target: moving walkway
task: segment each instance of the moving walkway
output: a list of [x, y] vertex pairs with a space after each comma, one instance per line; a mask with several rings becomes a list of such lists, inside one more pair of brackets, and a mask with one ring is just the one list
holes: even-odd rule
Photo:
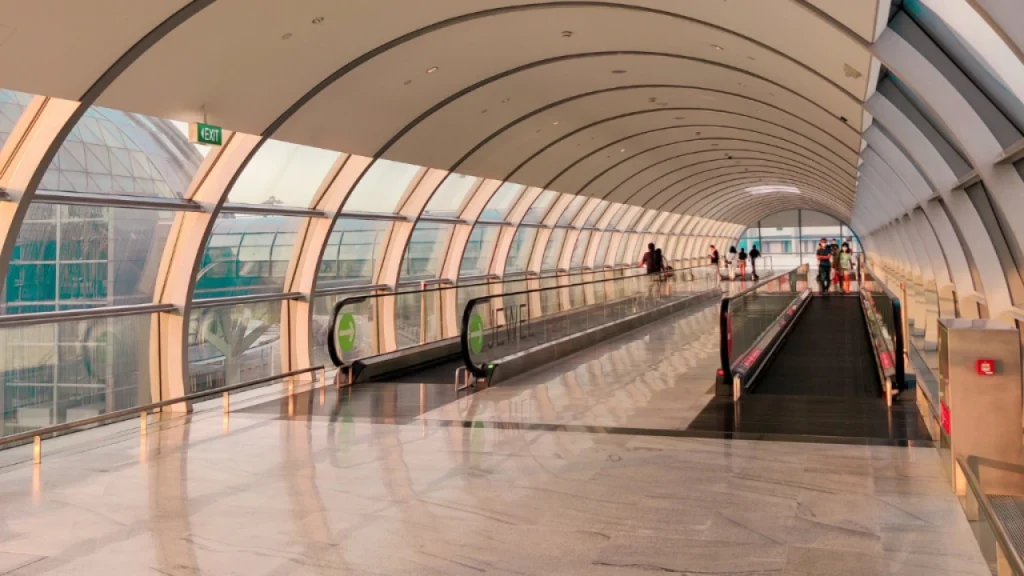
[[557, 350], [564, 356], [581, 344], [588, 345], [654, 318], [647, 313], [669, 313], [693, 297], [721, 297], [712, 267], [700, 266], [672, 271], [669, 275], [616, 275], [600, 271], [550, 277], [351, 297], [339, 302], [333, 310], [328, 347], [343, 383], [374, 381], [403, 382], [467, 385], [471, 378], [493, 382], [542, 363], [539, 349]]

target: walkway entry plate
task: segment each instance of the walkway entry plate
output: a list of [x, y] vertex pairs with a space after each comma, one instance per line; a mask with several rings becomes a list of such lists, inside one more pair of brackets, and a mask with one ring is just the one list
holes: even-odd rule
[[350, 352], [355, 346], [357, 330], [355, 319], [351, 313], [345, 313], [339, 317], [338, 323], [336, 327], [336, 341], [340, 350], [344, 352]]

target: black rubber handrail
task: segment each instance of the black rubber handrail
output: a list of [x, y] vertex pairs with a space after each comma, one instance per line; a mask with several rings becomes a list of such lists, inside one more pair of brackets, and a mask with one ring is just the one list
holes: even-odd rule
[[[580, 287], [594, 284], [624, 280], [628, 278], [662, 276], [661, 271], [650, 274], [627, 276], [588, 281], [565, 285], [530, 289], [514, 292], [483, 296], [471, 299], [464, 308], [460, 327], [460, 343], [461, 353], [467, 370], [475, 376], [480, 377], [486, 376], [486, 370], [473, 362], [470, 354], [468, 338], [468, 330], [473, 308], [480, 302], [513, 296], [518, 296], [546, 291]], [[671, 270], [673, 273], [690, 270], [709, 268], [708, 264]]]

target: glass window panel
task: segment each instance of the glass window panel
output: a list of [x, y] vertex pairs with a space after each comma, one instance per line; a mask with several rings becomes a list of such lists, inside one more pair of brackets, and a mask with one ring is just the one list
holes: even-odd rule
[[262, 302], [196, 309], [189, 318], [188, 355], [190, 379], [188, 393], [213, 389], [254, 380], [283, 372], [280, 348], [281, 324], [280, 320], [281, 302]]
[[573, 220], [582, 208], [588, 198], [584, 196], [576, 196], [570, 203], [559, 218], [557, 224], [567, 226], [571, 225]]
[[215, 223], [204, 253], [195, 291], [195, 299], [275, 293], [282, 291], [288, 263], [294, 247], [295, 234], [304, 219], [297, 217], [271, 216], [237, 216], [230, 214], [222, 214]]
[[1013, 121], [1020, 130], [1024, 125], [1024, 64], [1018, 59], [1010, 48], [966, 0], [904, 0], [903, 7], [929, 34], [973, 81], [986, 92]]
[[15, 244], [5, 284], [4, 308], [6, 313], [23, 313], [90, 308], [151, 302], [162, 251], [167, 239], [173, 218], [170, 212], [91, 206], [33, 204], [29, 209]]
[[643, 210], [639, 210], [632, 207], [627, 207], [626, 213], [622, 219], [618, 223], [617, 229], [622, 231], [633, 230], [633, 226], [636, 222], [643, 214]]
[[542, 259], [541, 271], [558, 269], [558, 261], [566, 234], [567, 230], [563, 228], [556, 228], [551, 231]]
[[487, 274], [495, 243], [501, 229], [501, 225], [485, 225], [477, 224], [473, 229], [465, 249], [460, 269], [460, 276], [482, 275]]
[[580, 268], [584, 265], [584, 261], [588, 246], [591, 239], [591, 231], [585, 230], [580, 232], [575, 246], [574, 246], [570, 264], [570, 268]]
[[613, 216], [610, 219], [605, 229], [617, 229], [617, 226], [628, 210], [628, 206], [621, 204], [614, 204], [610, 209], [615, 211]]
[[594, 266], [595, 268], [606, 265], [607, 254], [612, 238], [614, 234], [611, 232], [605, 232], [601, 234], [601, 238], [595, 257]]
[[39, 428], [82, 419], [117, 410], [133, 408], [150, 402], [149, 365], [150, 314], [134, 316], [31, 325], [0, 330], [0, 338], [4, 343], [0, 351], [0, 391], [3, 395], [3, 412], [0, 416], [0, 437]]
[[480, 179], [475, 177], [454, 173], [450, 173], [432, 196], [424, 211], [424, 215], [456, 217], [460, 214], [460, 210], [469, 193]]
[[18, 120], [21, 116], [25, 108], [30, 102], [33, 96], [25, 93], [8, 90], [0, 90], [0, 148], [5, 143]]
[[650, 209], [645, 211], [644, 210], [642, 217], [638, 220], [636, 225], [635, 230], [640, 231], [648, 231], [652, 222], [654, 218], [657, 214], [657, 210]]
[[491, 198], [482, 213], [479, 219], [484, 220], [504, 220], [510, 210], [525, 188], [525, 186], [509, 182], [504, 182]]
[[407, 190], [420, 170], [418, 166], [381, 159], [377, 159], [368, 169], [348, 198], [343, 207], [343, 211], [351, 212], [394, 213]]
[[318, 287], [322, 289], [373, 283], [373, 275], [390, 231], [390, 223], [385, 221], [362, 220], [351, 218], [339, 218], [334, 225], [321, 263], [318, 279]]
[[446, 252], [449, 239], [455, 225], [431, 222], [419, 222], [414, 229], [403, 257], [400, 277], [402, 281], [434, 279], [439, 276]]
[[596, 208], [590, 214], [584, 224], [585, 227], [592, 227], [596, 226], [602, 215], [607, 211], [611, 204], [605, 200], [601, 200]]
[[634, 235], [631, 232], [623, 235], [619, 245], [614, 263], [617, 264], [622, 264], [627, 263], [626, 258], [626, 251]]
[[538, 230], [537, 228], [529, 227], [519, 227], [512, 241], [506, 263], [505, 274], [518, 273], [528, 271], [529, 261], [533, 246]]
[[285, 142], [270, 140], [265, 142], [240, 175], [229, 193], [228, 201], [238, 203], [308, 207], [330, 170], [341, 155], [337, 152]]
[[90, 107], [68, 135], [48, 169], [40, 186], [41, 191], [54, 191], [178, 198], [184, 196], [208, 149], [189, 143], [179, 124], [158, 118], [99, 107]]
[[525, 223], [540, 223], [549, 209], [558, 196], [557, 192], [546, 190], [538, 196], [525, 215], [523, 221]]

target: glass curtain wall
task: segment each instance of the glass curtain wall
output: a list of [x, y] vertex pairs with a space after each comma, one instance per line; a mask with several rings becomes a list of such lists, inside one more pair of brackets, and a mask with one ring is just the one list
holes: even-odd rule
[[[176, 220], [186, 211], [201, 211], [186, 195], [210, 149], [188, 143], [186, 124], [103, 108], [92, 108], [77, 122], [52, 162], [18, 232], [0, 303], [0, 315], [55, 314], [72, 310], [90, 310], [89, 320], [66, 321], [50, 316], [29, 325], [0, 329], [2, 389], [0, 436], [151, 402], [149, 364], [161, 342], [151, 340], [152, 311], [124, 315], [123, 306], [152, 307], [157, 298], [161, 264], [174, 244], [171, 237]], [[506, 261], [496, 266], [507, 274], [555, 270], [566, 253], [570, 269], [582, 268], [590, 243], [597, 242], [595, 265], [629, 265], [639, 256], [625, 252], [634, 238], [651, 236], [650, 225], [668, 218], [664, 213], [600, 201], [579, 228], [572, 225], [589, 198], [573, 197], [553, 225], [542, 223], [562, 195], [546, 189], [516, 224], [505, 221], [526, 187], [506, 181], [496, 190], [476, 220], [463, 254], [447, 254], [455, 223], [482, 180], [451, 173], [432, 194], [405, 247], [389, 246], [395, 222], [407, 218], [398, 214], [427, 171], [422, 167], [378, 158], [359, 177], [327, 235], [317, 270], [311, 327], [313, 362], [325, 362], [331, 308], [342, 299], [373, 293], [380, 280], [385, 249], [404, 250], [396, 279], [404, 283], [438, 279], [448, 258], [460, 259], [460, 277], [487, 274], [504, 226], [517, 225]], [[336, 217], [317, 207], [331, 191], [328, 185], [347, 166], [345, 153], [267, 139], [235, 179], [199, 253], [186, 343], [189, 368], [185, 393], [207, 390], [282, 373], [284, 333], [292, 328], [281, 316], [282, 304], [298, 296], [286, 286], [300, 250], [318, 250], [302, 242], [316, 220]], [[32, 95], [0, 90], [0, 144], [7, 139]], [[528, 270], [539, 232], [550, 228], [537, 270]], [[614, 255], [608, 252], [615, 234], [625, 234]], [[82, 201], [67, 202], [67, 194], [82, 194]], [[569, 236], [577, 239], [573, 246], [563, 246]]]
[[749, 251], [754, 244], [758, 245], [763, 255], [771, 258], [771, 267], [779, 270], [792, 268], [804, 264], [815, 265], [817, 244], [823, 238], [830, 242], [834, 239], [840, 244], [847, 241], [855, 253], [859, 253], [862, 249], [856, 235], [849, 227], [832, 217], [818, 212], [805, 210], [796, 210], [779, 213], [765, 218], [746, 230], [739, 241], [738, 248], [742, 247]]

